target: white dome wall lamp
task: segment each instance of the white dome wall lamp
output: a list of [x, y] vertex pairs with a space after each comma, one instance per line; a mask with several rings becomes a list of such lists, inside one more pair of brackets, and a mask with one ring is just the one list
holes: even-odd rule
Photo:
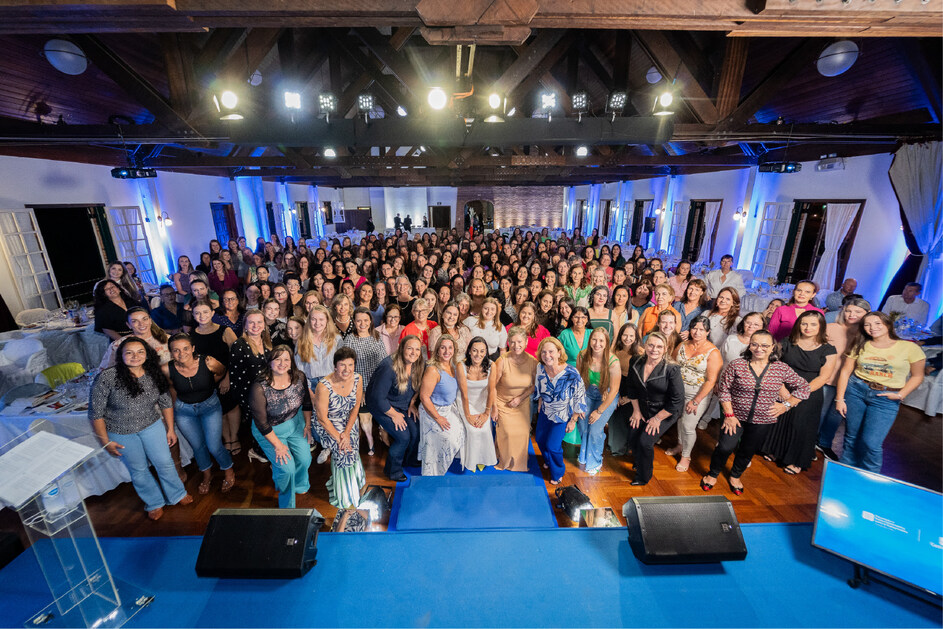
[[60, 39], [51, 39], [44, 44], [42, 55], [53, 67], [63, 73], [75, 76], [81, 74], [86, 70], [88, 63], [87, 57], [82, 49], [71, 41]]

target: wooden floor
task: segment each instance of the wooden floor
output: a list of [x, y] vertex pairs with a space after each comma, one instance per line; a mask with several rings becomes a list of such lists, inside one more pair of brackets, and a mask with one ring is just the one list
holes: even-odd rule
[[[217, 508], [265, 508], [278, 506], [268, 464], [249, 461], [244, 453], [236, 457], [237, 486], [226, 496], [218, 491], [223, 476], [217, 470], [210, 494], [198, 496], [199, 475], [193, 463], [187, 469], [191, 477], [185, 484], [195, 499], [193, 505], [166, 507], [164, 517], [158, 522], [149, 521], [130, 483], [126, 483], [102, 496], [93, 497], [85, 501], [99, 536], [202, 535], [209, 518]], [[630, 457], [612, 457], [607, 450], [602, 471], [595, 478], [580, 470], [573, 451], [567, 453], [567, 472], [561, 486], [574, 484], [587, 494], [595, 507], [612, 507], [622, 522], [621, 511], [623, 503], [635, 496], [700, 495], [699, 480], [705, 471], [715, 443], [718, 427], [717, 421], [705, 432], [699, 431], [691, 469], [683, 474], [674, 470], [675, 460], [665, 455], [663, 447], [671, 447], [677, 440], [673, 429], [656, 449], [654, 478], [646, 487], [631, 487], [629, 483], [633, 476]], [[730, 498], [740, 522], [809, 522], [814, 515], [823, 462], [821, 457], [809, 471], [797, 476], [786, 475], [774, 464], [755, 456], [751, 468], [741, 477], [747, 490], [739, 497], [731, 493], [723, 475], [712, 493]], [[885, 444], [884, 472], [890, 476], [939, 491], [943, 488], [941, 416], [930, 418], [909, 407], [903, 407]], [[330, 464], [311, 465], [311, 492], [298, 498], [298, 507], [313, 507], [323, 514], [329, 525], [337, 511], [328, 503], [325, 483], [330, 473]], [[362, 455], [368, 483], [388, 487], [395, 485], [382, 474], [385, 449], [378, 440], [377, 456], [368, 457], [364, 445]], [[13, 530], [23, 534], [17, 516], [7, 508], [0, 512], [0, 530]], [[557, 516], [559, 526], [576, 526], [559, 510]], [[544, 472], [548, 492], [555, 490]], [[841, 444], [841, 433], [835, 442]]]

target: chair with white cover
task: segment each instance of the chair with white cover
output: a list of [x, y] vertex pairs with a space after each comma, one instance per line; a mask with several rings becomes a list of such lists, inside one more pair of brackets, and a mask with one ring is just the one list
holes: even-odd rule
[[746, 269], [737, 269], [736, 271], [741, 275], [743, 282], [744, 286], [748, 289], [752, 288], [754, 277], [752, 270]]
[[12, 340], [6, 343], [0, 353], [4, 359], [0, 361], [0, 395], [12, 388], [19, 385], [33, 382], [35, 377], [48, 367], [48, 360], [47, 351], [39, 340], [34, 338], [25, 338]]
[[20, 311], [15, 317], [16, 324], [21, 328], [45, 322], [51, 314], [50, 311], [44, 308], [33, 308]]

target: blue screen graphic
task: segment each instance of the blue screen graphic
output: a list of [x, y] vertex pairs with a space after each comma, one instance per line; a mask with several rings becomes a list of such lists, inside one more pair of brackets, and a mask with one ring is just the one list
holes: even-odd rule
[[812, 543], [816, 546], [937, 595], [943, 594], [943, 495], [872, 473], [829, 461], [824, 472]]

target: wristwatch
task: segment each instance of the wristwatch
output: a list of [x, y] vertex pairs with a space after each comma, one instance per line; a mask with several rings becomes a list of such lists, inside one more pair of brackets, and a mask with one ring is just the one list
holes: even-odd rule
[[787, 400], [785, 400], [781, 403], [788, 408], [792, 408], [794, 406]]

